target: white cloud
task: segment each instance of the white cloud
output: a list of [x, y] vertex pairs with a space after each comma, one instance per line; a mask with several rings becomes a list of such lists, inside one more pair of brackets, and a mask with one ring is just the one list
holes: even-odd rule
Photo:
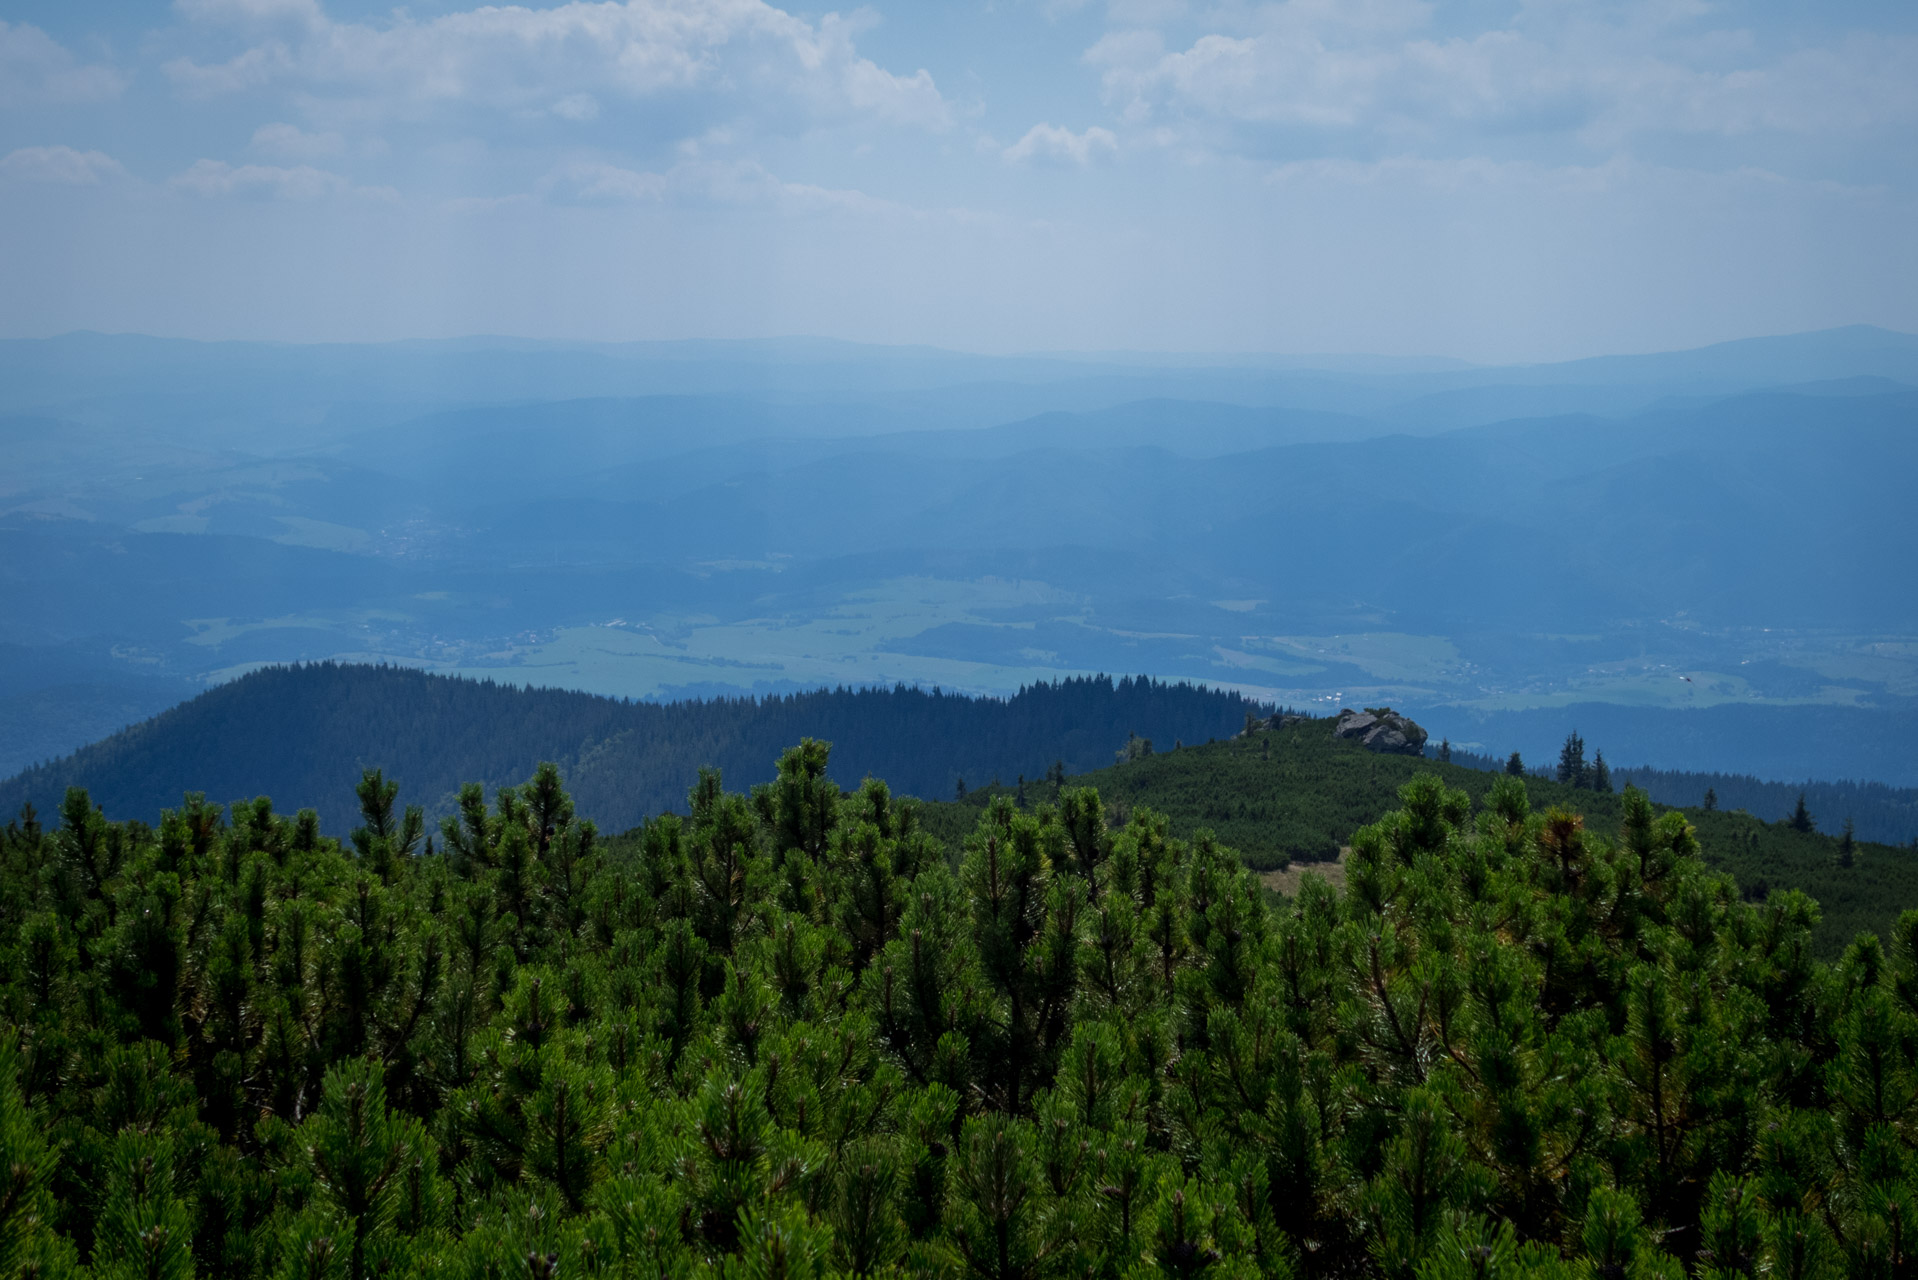
[[542, 193], [561, 202], [570, 203], [653, 204], [663, 202], [668, 192], [668, 180], [663, 174], [629, 169], [601, 162], [580, 162], [563, 166], [543, 179], [540, 185]]
[[1918, 39], [1884, 36], [1847, 40], [1837, 47], [1798, 49], [1771, 64], [1703, 71], [1657, 63], [1643, 65], [1641, 77], [1622, 86], [1600, 121], [1601, 127], [1616, 134], [1665, 128], [1700, 133], [1734, 135], [1771, 131], [1810, 136], [1869, 132], [1918, 126]]
[[448, 105], [469, 104], [524, 112], [592, 102], [595, 111], [608, 100], [643, 101], [667, 94], [700, 92], [767, 105], [769, 112], [788, 123], [850, 112], [917, 126], [944, 127], [951, 113], [928, 71], [899, 76], [860, 56], [853, 41], [861, 24], [831, 14], [814, 24], [758, 0], [576, 0], [550, 7], [488, 6], [419, 21], [398, 10], [391, 21], [378, 25], [332, 21], [315, 0], [182, 0], [181, 12], [205, 26], [240, 28], [255, 42], [224, 63], [177, 59], [164, 67], [182, 91], [208, 96], [283, 81], [309, 96], [315, 109], [412, 114]]
[[1765, 131], [1798, 135], [1885, 130], [1918, 124], [1918, 39], [1886, 35], [1766, 57], [1743, 31], [1695, 29], [1710, 12], [1691, 5], [1650, 2], [1595, 9], [1576, 5], [1522, 5], [1509, 25], [1442, 38], [1429, 34], [1430, 7], [1415, 0], [1286, 0], [1237, 12], [1238, 21], [1169, 51], [1158, 32], [1114, 31], [1087, 50], [1085, 61], [1102, 69], [1106, 99], [1133, 121], [1157, 119], [1407, 139], [1440, 137], [1450, 130], [1572, 134], [1599, 146], [1619, 146], [1633, 136], [1659, 132], [1723, 137]]
[[311, 202], [357, 190], [347, 179], [338, 174], [306, 165], [284, 166], [249, 164], [236, 166], [210, 159], [201, 159], [169, 181], [178, 190], [206, 198], [230, 197]]
[[294, 67], [294, 59], [285, 44], [276, 41], [248, 49], [225, 62], [209, 66], [197, 64], [186, 58], [175, 59], [164, 64], [162, 69], [182, 91], [191, 96], [207, 97], [261, 87], [288, 73]]
[[712, 161], [690, 158], [660, 172], [636, 170], [602, 162], [584, 161], [559, 166], [539, 182], [538, 191], [548, 202], [564, 204], [714, 205], [759, 208], [782, 214], [799, 215], [832, 212], [880, 213], [905, 211], [905, 207], [860, 192], [784, 181], [755, 160]]
[[561, 98], [550, 107], [552, 114], [561, 118], [577, 122], [585, 122], [595, 119], [599, 114], [599, 106], [597, 101], [592, 95], [583, 93], [574, 93]]
[[97, 102], [116, 98], [126, 85], [123, 77], [110, 67], [79, 64], [68, 51], [35, 26], [0, 21], [0, 104], [51, 103], [55, 104]]
[[275, 122], [262, 125], [254, 131], [250, 146], [255, 151], [280, 158], [307, 160], [344, 154], [346, 147], [344, 138], [337, 132], [308, 132], [290, 123]]
[[1038, 162], [1085, 167], [1097, 160], [1116, 155], [1118, 148], [1116, 136], [1105, 128], [1094, 126], [1076, 134], [1066, 127], [1042, 123], [1034, 126], [1016, 143], [1004, 149], [1002, 155], [1009, 162], [1019, 164]]
[[124, 176], [126, 171], [118, 161], [98, 151], [80, 151], [64, 145], [19, 148], [0, 158], [0, 177], [16, 181], [65, 185], [96, 185], [107, 179]]

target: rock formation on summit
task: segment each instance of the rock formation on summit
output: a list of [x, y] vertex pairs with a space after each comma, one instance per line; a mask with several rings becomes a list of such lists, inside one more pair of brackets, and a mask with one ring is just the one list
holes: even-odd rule
[[1369, 708], [1363, 711], [1343, 710], [1333, 726], [1333, 737], [1343, 739], [1357, 738], [1366, 748], [1376, 752], [1422, 756], [1427, 732], [1408, 718], [1387, 708]]

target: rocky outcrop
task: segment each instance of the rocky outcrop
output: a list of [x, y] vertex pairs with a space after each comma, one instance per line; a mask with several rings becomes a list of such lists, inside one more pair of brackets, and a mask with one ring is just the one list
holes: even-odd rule
[[1387, 708], [1371, 708], [1363, 711], [1343, 710], [1333, 726], [1334, 738], [1359, 740], [1366, 748], [1376, 752], [1422, 756], [1427, 732], [1408, 718]]
[[1305, 715], [1291, 712], [1277, 712], [1266, 718], [1259, 718], [1248, 714], [1244, 728], [1239, 736], [1243, 738], [1249, 738], [1255, 734], [1287, 728], [1293, 725], [1307, 722], [1311, 718]]

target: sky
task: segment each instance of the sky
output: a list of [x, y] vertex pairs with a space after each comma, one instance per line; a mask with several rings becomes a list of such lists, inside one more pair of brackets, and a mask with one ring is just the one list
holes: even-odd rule
[[1908, 1], [1232, 0], [938, 0], [829, 11], [738, 0], [617, 0], [489, 6], [421, 0], [401, 8], [358, 0], [0, 0], [0, 337], [94, 329], [201, 338], [350, 341], [488, 334], [603, 340], [807, 334], [986, 351], [1357, 352], [1510, 362], [1665, 349], [1856, 322], [1918, 331], [1918, 8]]

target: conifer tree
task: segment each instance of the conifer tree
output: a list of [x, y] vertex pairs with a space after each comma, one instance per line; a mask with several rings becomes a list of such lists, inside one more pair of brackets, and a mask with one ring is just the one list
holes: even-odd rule
[[344, 1228], [339, 1251], [344, 1256], [346, 1280], [359, 1280], [405, 1264], [404, 1240], [432, 1225], [438, 1214], [437, 1155], [420, 1122], [389, 1112], [380, 1068], [368, 1059], [348, 1058], [326, 1075], [319, 1108], [300, 1128], [297, 1136], [318, 1194]]
[[1788, 822], [1793, 829], [1800, 832], [1810, 832], [1815, 830], [1815, 821], [1808, 809], [1806, 803], [1805, 793], [1801, 791], [1798, 796], [1794, 810]]
[[182, 1195], [185, 1172], [178, 1167], [178, 1141], [170, 1134], [151, 1134], [131, 1128], [122, 1131], [113, 1143], [106, 1173], [106, 1190], [99, 1217], [92, 1260], [94, 1274], [114, 1280], [190, 1280], [194, 1273], [192, 1216]]
[[353, 843], [362, 860], [383, 882], [390, 883], [398, 872], [401, 860], [410, 857], [415, 851], [423, 833], [424, 819], [420, 806], [408, 806], [400, 820], [396, 822], [393, 813], [399, 789], [397, 781], [386, 780], [381, 769], [364, 770], [356, 791], [364, 824], [352, 833]]
[[56, 1206], [53, 1183], [57, 1170], [57, 1151], [47, 1138], [42, 1119], [31, 1112], [20, 1088], [20, 1063], [16, 1033], [10, 1029], [0, 1033], [0, 1170], [5, 1170], [6, 1182], [0, 1190], [0, 1274], [11, 1277], [38, 1274], [58, 1275], [71, 1266], [72, 1248], [51, 1229]]
[[1577, 788], [1585, 788], [1588, 784], [1588, 771], [1584, 753], [1585, 742], [1574, 729], [1567, 737], [1562, 746], [1556, 772], [1556, 781]]

